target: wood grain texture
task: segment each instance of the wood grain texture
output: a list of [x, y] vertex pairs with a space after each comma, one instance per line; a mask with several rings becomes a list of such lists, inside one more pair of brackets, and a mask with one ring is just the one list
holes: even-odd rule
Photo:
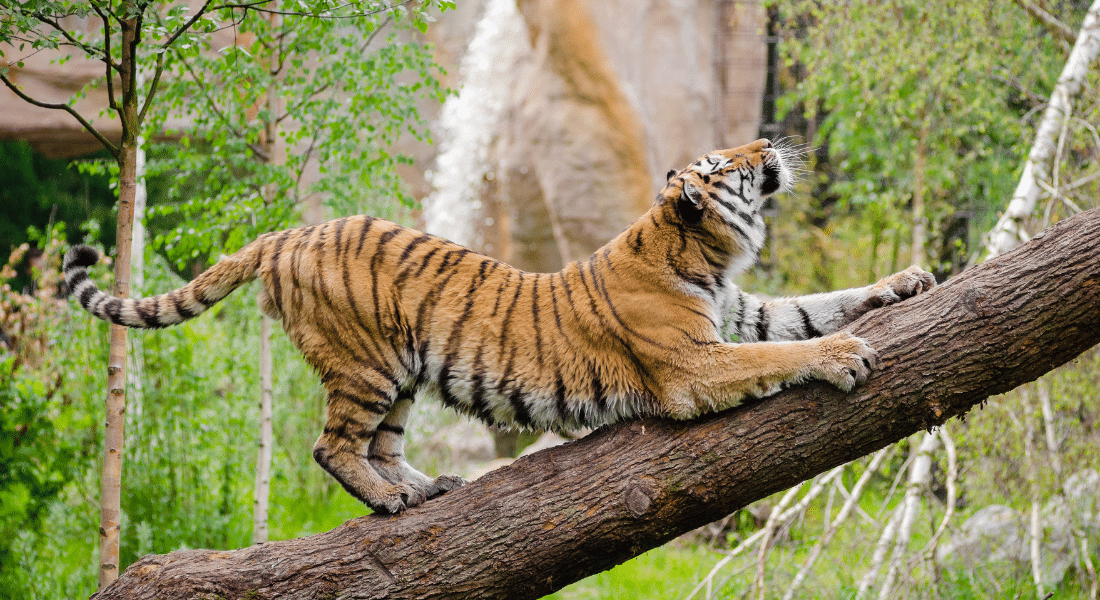
[[568, 444], [531, 455], [400, 516], [358, 518], [324, 534], [230, 551], [189, 550], [142, 558], [98, 598], [506, 598], [536, 598], [616, 564], [791, 485], [966, 412], [990, 396], [1032, 380], [1100, 342], [1100, 208], [1059, 223], [1019, 249], [967, 271], [929, 293], [865, 316], [847, 329], [867, 339], [880, 353], [880, 364], [867, 383], [846, 394], [824, 384], [803, 385], [754, 404], [686, 423], [651, 419], [618, 424]]

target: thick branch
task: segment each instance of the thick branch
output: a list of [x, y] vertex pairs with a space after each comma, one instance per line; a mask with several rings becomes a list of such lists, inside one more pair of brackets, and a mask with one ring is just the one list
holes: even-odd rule
[[989, 397], [1032, 380], [1100, 342], [1100, 208], [1059, 223], [1020, 248], [971, 269], [929, 293], [865, 316], [849, 328], [880, 350], [881, 363], [869, 381], [848, 395], [821, 383], [797, 387], [756, 404], [687, 423], [652, 419], [611, 426], [573, 443], [534, 454], [399, 516], [356, 518], [327, 533], [226, 552], [187, 550], [142, 559], [97, 598], [191, 598], [203, 595], [231, 598], [451, 598], [536, 598], [593, 573], [604, 570], [745, 505], [967, 411]]

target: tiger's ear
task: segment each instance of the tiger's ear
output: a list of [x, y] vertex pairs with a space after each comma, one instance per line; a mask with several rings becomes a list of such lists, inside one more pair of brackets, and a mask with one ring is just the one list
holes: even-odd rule
[[698, 223], [701, 219], [704, 209], [702, 205], [703, 192], [691, 184], [685, 181], [679, 198], [677, 207], [683, 221], [690, 224]]
[[677, 171], [674, 169], [670, 169], [666, 174], [666, 182], [670, 180], [675, 175]]

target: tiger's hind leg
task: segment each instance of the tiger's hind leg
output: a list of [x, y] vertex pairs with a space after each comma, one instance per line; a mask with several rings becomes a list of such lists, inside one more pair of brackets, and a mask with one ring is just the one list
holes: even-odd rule
[[[425, 499], [431, 499], [466, 483], [463, 478], [453, 475], [442, 475], [434, 479], [413, 468], [406, 460], [404, 452], [404, 432], [414, 400], [411, 392], [402, 392], [378, 427], [369, 447], [368, 458], [370, 464], [384, 479], [395, 484], [401, 483], [410, 484], [423, 493]], [[408, 507], [415, 506], [410, 503]]]
[[390, 482], [371, 466], [369, 452], [373, 441], [380, 433], [379, 429], [393, 406], [397, 393], [396, 387], [388, 384], [383, 388], [366, 381], [344, 382], [328, 383], [329, 390], [326, 425], [315, 445], [313, 454], [316, 461], [338, 481], [348, 492], [371, 508], [375, 513], [392, 514], [402, 512], [405, 508], [422, 503], [427, 497], [426, 491], [413, 482], [396, 479]]

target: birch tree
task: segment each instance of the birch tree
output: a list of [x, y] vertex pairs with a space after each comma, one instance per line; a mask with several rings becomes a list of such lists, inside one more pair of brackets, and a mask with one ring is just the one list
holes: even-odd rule
[[[1096, 0], [1090, 6], [1070, 54], [1051, 94], [1023, 168], [1021, 177], [1007, 207], [986, 239], [984, 249], [989, 258], [1007, 251], [1029, 238], [1026, 228], [1026, 220], [1032, 215], [1042, 192], [1058, 194], [1052, 187], [1052, 167], [1060, 147], [1060, 135], [1073, 112], [1073, 103], [1085, 88], [1086, 78], [1100, 50], [1100, 0]], [[1048, 19], [1054, 18], [1047, 14]]]

